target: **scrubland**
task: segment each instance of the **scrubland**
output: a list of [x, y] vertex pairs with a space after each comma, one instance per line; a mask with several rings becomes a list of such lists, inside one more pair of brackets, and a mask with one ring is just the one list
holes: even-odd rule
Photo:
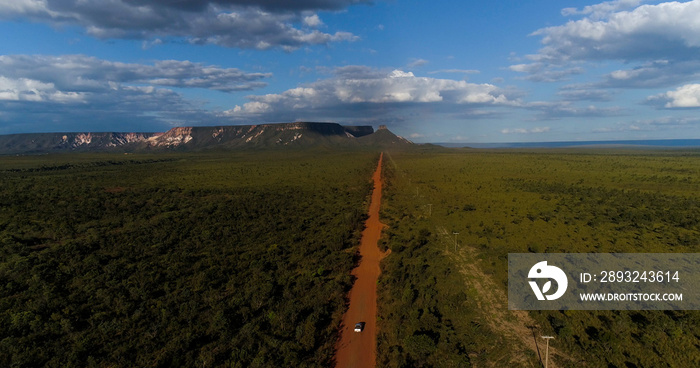
[[90, 154], [0, 157], [0, 367], [68, 366], [75, 367], [163, 367], [167, 366], [294, 367], [323, 367], [331, 364], [335, 339], [352, 279], [350, 275], [372, 185], [370, 179], [379, 155], [375, 152], [335, 152], [320, 150], [240, 153], [226, 152], [142, 155]]
[[[150, 366], [314, 367], [331, 365], [337, 333], [357, 258], [356, 253], [372, 187], [370, 177], [379, 156], [377, 152], [317, 150], [312, 151], [175, 153], [121, 155], [100, 154], [0, 157], [0, 365], [11, 367], [50, 366], [119, 367]], [[700, 367], [700, 314], [696, 311], [508, 311], [506, 298], [508, 252], [697, 252], [700, 244], [700, 151], [566, 150], [419, 150], [385, 153], [381, 221], [387, 224], [380, 246], [393, 250], [383, 261], [378, 288], [378, 367], [539, 367], [544, 353], [542, 335], [551, 335], [550, 367]]]
[[540, 366], [545, 344], [539, 335], [554, 335], [549, 356], [558, 367], [678, 367], [700, 366], [700, 312], [694, 311], [507, 311], [507, 253], [549, 252], [697, 252], [700, 248], [700, 151], [623, 150], [464, 150], [445, 151], [391, 152], [385, 156], [386, 187], [383, 202], [383, 221], [389, 225], [382, 244], [393, 252], [384, 262], [379, 291], [379, 367]]

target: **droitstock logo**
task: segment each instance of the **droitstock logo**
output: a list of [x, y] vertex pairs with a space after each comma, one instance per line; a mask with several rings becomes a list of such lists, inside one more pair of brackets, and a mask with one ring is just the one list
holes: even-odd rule
[[[559, 267], [547, 265], [547, 261], [543, 261], [536, 264], [529, 270], [528, 279], [550, 279], [542, 286], [542, 290], [536, 281], [528, 281], [538, 300], [542, 301], [547, 300], [555, 300], [563, 296], [566, 291], [568, 284], [568, 280], [566, 275]], [[552, 280], [556, 281], [557, 285], [557, 288], [555, 293], [549, 295], [545, 294], [552, 288]]]

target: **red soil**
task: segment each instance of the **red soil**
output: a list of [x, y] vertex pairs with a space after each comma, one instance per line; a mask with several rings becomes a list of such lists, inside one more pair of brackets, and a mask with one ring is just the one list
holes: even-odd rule
[[[359, 250], [361, 258], [359, 264], [352, 272], [356, 279], [349, 294], [349, 307], [343, 318], [341, 329], [341, 337], [336, 346], [336, 368], [355, 367], [362, 368], [375, 367], [376, 362], [377, 281], [380, 274], [380, 260], [389, 254], [380, 251], [378, 244], [382, 229], [385, 225], [379, 221], [379, 213], [382, 191], [381, 170], [383, 157], [383, 153], [373, 176], [374, 184], [374, 190], [372, 194], [369, 211], [369, 217], [366, 221]], [[356, 322], [365, 322], [364, 330], [358, 333], [353, 331]]]

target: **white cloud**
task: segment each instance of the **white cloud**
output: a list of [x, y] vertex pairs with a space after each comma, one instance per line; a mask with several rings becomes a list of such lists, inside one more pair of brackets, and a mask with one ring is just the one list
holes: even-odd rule
[[323, 23], [320, 19], [317, 14], [312, 14], [314, 15], [306, 16], [303, 18], [303, 22], [306, 26], [313, 27], [315, 28], [323, 25]]
[[539, 69], [541, 69], [542, 64], [536, 64], [532, 63], [534, 64], [518, 64], [509, 66], [509, 69], [512, 71], [526, 73], [530, 73]]
[[634, 65], [630, 70], [618, 70], [604, 76], [605, 82], [599, 83], [597, 87], [628, 88], [642, 88], [665, 87], [697, 77], [700, 73], [700, 31], [700, 0], [639, 5], [644, 1], [634, 0], [618, 0], [587, 6], [582, 9], [567, 8], [561, 12], [566, 16], [582, 16], [577, 20], [570, 20], [564, 24], [540, 29], [531, 34], [540, 37], [543, 47], [535, 54], [526, 56], [531, 62], [511, 65], [509, 70], [529, 74], [525, 79], [536, 81], [559, 81], [571, 75], [584, 72], [583, 66], [595, 62], [612, 60]]
[[171, 90], [146, 86], [138, 86], [114, 85], [114, 89], [85, 92], [59, 90], [56, 85], [41, 81], [0, 77], [0, 110], [3, 114], [0, 118], [0, 131], [8, 133], [34, 131], [151, 131], [169, 128], [173, 125], [190, 125], [213, 124], [214, 116], [197, 105], [185, 99], [179, 94]]
[[157, 38], [156, 39], [150, 40], [146, 40], [142, 42], [142, 48], [143, 50], [147, 50], [159, 45], [163, 44], [163, 42], [161, 39]]
[[387, 76], [390, 78], [410, 78], [415, 77], [413, 73], [411, 72], [406, 72], [399, 70], [394, 70]]
[[19, 14], [23, 13], [28, 14], [43, 12], [47, 10], [45, 1], [39, 0], [14, 0], [12, 1], [6, 1], [0, 2], [0, 13]]
[[[245, 104], [243, 108], [247, 114], [259, 114], [267, 112], [271, 110], [271, 106], [267, 103], [255, 101], [253, 101]], [[232, 112], [234, 115], [242, 111], [241, 107], [237, 105]]]
[[401, 114], [416, 106], [424, 104], [439, 104], [460, 112], [465, 112], [481, 105], [504, 106], [518, 106], [520, 102], [507, 97], [508, 93], [493, 85], [469, 83], [462, 80], [440, 79], [416, 76], [411, 72], [396, 70], [383, 73], [375, 69], [361, 66], [348, 66], [336, 69], [333, 77], [288, 90], [278, 94], [256, 95], [246, 97], [251, 101], [226, 112], [228, 116], [246, 117], [273, 121], [283, 121], [303, 114], [304, 118], [315, 119], [331, 115], [342, 117], [354, 116], [372, 111], [382, 114], [394, 113]]
[[417, 77], [411, 72], [406, 72], [399, 70], [394, 70], [386, 76], [362, 79], [333, 79], [323, 80], [312, 84], [306, 88], [297, 88], [286, 91], [281, 94], [248, 97], [258, 102], [289, 103], [302, 108], [329, 103], [355, 104], [360, 103], [411, 103], [446, 102], [460, 104], [472, 103], [495, 104], [509, 102], [505, 96], [499, 92], [498, 88], [489, 84], [474, 84], [463, 81]]
[[644, 63], [631, 69], [623, 70], [616, 70], [604, 76], [604, 81], [596, 84], [601, 87], [618, 88], [662, 88], [669, 87], [692, 80], [700, 78], [700, 61], [696, 60], [679, 61], [655, 60], [655, 61]]
[[563, 9], [561, 13], [565, 16], [578, 15], [588, 15], [594, 19], [598, 19], [603, 18], [614, 12], [633, 8], [641, 4], [642, 0], [617, 0], [586, 6], [582, 9], [568, 8]]
[[152, 64], [120, 63], [79, 55], [46, 56], [2, 55], [0, 59], [0, 110], [3, 114], [0, 118], [0, 132], [10, 132], [8, 126], [22, 126], [17, 131], [30, 131], [38, 129], [45, 131], [90, 130], [94, 131], [125, 130], [149, 131], [157, 127], [166, 128], [174, 124], [198, 125], [205, 124], [215, 124], [215, 113], [205, 110], [201, 104], [187, 100], [180, 94], [163, 86], [183, 88], [204, 88], [229, 92], [239, 90], [249, 90], [265, 84], [259, 80], [270, 75], [263, 73], [246, 73], [234, 68], [225, 68], [186, 61], [169, 60], [157, 61]]
[[85, 94], [76, 92], [65, 92], [57, 90], [53, 83], [47, 83], [36, 80], [24, 78], [11, 79], [0, 75], [0, 101], [22, 101], [67, 103], [82, 102], [85, 100]]
[[667, 92], [650, 98], [651, 99], [666, 100], [664, 107], [669, 108], [691, 108], [700, 107], [700, 84], [687, 84], [676, 89], [676, 90]]
[[184, 88], [202, 88], [228, 92], [252, 90], [266, 85], [261, 79], [270, 77], [271, 73], [248, 73], [235, 68], [226, 68], [187, 61], [169, 60], [154, 61], [153, 65], [143, 64], [114, 62], [81, 55], [42, 56], [38, 55], [0, 55], [0, 76], [34, 79], [52, 83], [62, 90], [82, 91], [100, 89], [106, 89], [109, 82], [118, 83], [132, 83]]
[[[531, 57], [536, 60], [550, 61], [614, 59], [619, 60], [644, 60], [650, 58], [656, 59], [669, 54], [684, 54], [688, 57], [697, 56], [700, 46], [700, 35], [697, 31], [700, 27], [700, 0], [686, 2], [669, 2], [653, 5], [642, 5], [630, 11], [617, 11], [619, 7], [613, 6], [605, 11], [599, 9], [591, 12], [596, 17], [588, 17], [575, 21], [569, 21], [564, 25], [545, 28], [535, 31], [533, 35], [543, 36], [542, 43], [546, 46], [536, 55]], [[627, 2], [628, 6], [636, 2]], [[688, 50], [694, 50], [691, 54]]]

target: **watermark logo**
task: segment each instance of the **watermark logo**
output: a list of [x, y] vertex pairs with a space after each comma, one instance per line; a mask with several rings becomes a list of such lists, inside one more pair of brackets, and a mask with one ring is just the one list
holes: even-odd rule
[[[547, 300], [555, 300], [563, 296], [566, 291], [568, 284], [568, 280], [566, 275], [559, 267], [548, 265], [546, 260], [541, 262], [537, 263], [529, 270], [528, 279], [550, 279], [542, 286], [542, 290], [536, 281], [528, 281], [538, 300], [542, 301]], [[550, 295], [545, 295], [552, 289], [552, 280], [556, 281], [557, 285], [556, 292]]]
[[508, 253], [508, 308], [512, 310], [700, 310], [700, 252], [698, 253]]

